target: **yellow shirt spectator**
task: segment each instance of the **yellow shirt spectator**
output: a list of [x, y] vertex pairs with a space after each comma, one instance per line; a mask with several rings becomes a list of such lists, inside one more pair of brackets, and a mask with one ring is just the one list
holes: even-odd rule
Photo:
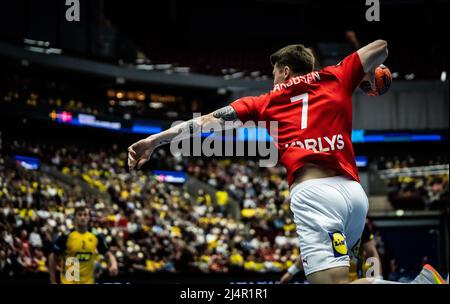
[[244, 262], [243, 256], [238, 253], [235, 253], [230, 256], [230, 261], [231, 265], [235, 265], [242, 266]]
[[219, 206], [223, 206], [227, 204], [228, 202], [228, 193], [225, 191], [217, 191], [216, 193], [216, 197], [217, 203]]

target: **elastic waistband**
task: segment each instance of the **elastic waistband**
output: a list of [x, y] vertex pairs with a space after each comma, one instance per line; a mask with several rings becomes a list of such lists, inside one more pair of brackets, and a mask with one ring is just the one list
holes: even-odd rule
[[300, 191], [306, 187], [313, 185], [328, 184], [333, 183], [333, 184], [341, 182], [354, 181], [354, 180], [344, 175], [340, 175], [338, 176], [326, 177], [322, 178], [310, 179], [302, 182], [294, 186], [295, 187], [290, 190], [290, 197], [296, 193]]

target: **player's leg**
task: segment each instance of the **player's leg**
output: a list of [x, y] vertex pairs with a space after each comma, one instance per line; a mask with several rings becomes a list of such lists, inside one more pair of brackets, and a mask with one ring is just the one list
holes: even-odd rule
[[361, 278], [350, 283], [353, 284], [406, 284], [394, 281], [390, 281], [381, 279], [373, 278]]
[[350, 282], [349, 277], [349, 267], [337, 267], [319, 271], [315, 272], [307, 276], [308, 282], [312, 284], [346, 284]]
[[348, 251], [345, 239], [345, 223], [349, 213], [348, 203], [342, 193], [330, 184], [333, 178], [322, 178], [303, 182], [292, 189], [291, 196], [291, 209], [294, 214], [294, 219], [296, 224], [299, 237], [300, 249], [302, 253], [304, 270], [307, 278], [310, 283], [347, 283], [349, 280], [348, 276], [349, 266], [349, 258]]
[[[347, 243], [352, 254], [356, 254], [357, 249], [363, 228], [365, 222], [360, 220], [366, 217], [368, 207], [366, 195], [360, 184], [353, 181], [345, 181], [345, 180], [337, 185], [341, 190], [350, 200], [350, 214], [349, 219], [346, 223], [345, 227], [345, 231], [347, 238]], [[425, 265], [419, 275], [410, 283], [415, 284], [446, 284], [445, 280], [440, 275], [431, 265]], [[351, 283], [356, 284], [400, 284], [402, 283], [373, 278], [362, 278]]]
[[[355, 255], [359, 254], [360, 239], [363, 231], [368, 209], [368, 199], [362, 186], [356, 182], [343, 177], [335, 177], [329, 181], [329, 185], [336, 189], [347, 203], [347, 216], [344, 220], [344, 234], [347, 247], [347, 255]], [[336, 267], [313, 273], [308, 276], [308, 281], [312, 283], [333, 283], [341, 284], [350, 283], [349, 271], [349, 267]]]
[[[364, 190], [360, 184], [354, 181], [344, 179], [335, 186], [340, 188], [347, 198], [349, 202], [349, 216], [345, 226], [345, 230], [347, 237], [347, 242], [351, 254], [355, 256], [359, 254], [360, 239], [364, 228], [364, 225], [368, 210], [368, 199]], [[353, 284], [373, 284], [377, 282], [375, 278], [361, 278], [350, 283]]]
[[[419, 274], [414, 280], [407, 284], [448, 284], [448, 280], [444, 280], [437, 270], [434, 269], [431, 265], [427, 264], [423, 268]], [[397, 282], [373, 278], [365, 278], [364, 279], [360, 279], [351, 283], [356, 284], [405, 284], [405, 283], [401, 283]]]

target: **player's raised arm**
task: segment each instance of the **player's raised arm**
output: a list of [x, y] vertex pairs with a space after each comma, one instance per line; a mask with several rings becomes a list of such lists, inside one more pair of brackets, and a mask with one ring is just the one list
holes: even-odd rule
[[[170, 141], [176, 137], [180, 140], [195, 135], [203, 130], [207, 130], [214, 127], [221, 126], [222, 129], [229, 128], [229, 126], [235, 127], [239, 126], [237, 113], [232, 106], [226, 106], [209, 114], [201, 116], [175, 126], [160, 133], [152, 135], [135, 143], [128, 148], [128, 164], [130, 171], [135, 168], [139, 169], [143, 164], [149, 160], [152, 153], [157, 147], [172, 142]], [[225, 122], [233, 122], [233, 124], [227, 123]]]
[[380, 65], [385, 61], [388, 56], [388, 52], [387, 43], [385, 40], [377, 40], [359, 49], [357, 52], [359, 56], [365, 73], [368, 73], [373, 71]]

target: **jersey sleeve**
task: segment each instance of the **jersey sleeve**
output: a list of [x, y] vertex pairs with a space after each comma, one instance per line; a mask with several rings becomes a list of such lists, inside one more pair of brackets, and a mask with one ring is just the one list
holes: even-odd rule
[[258, 121], [263, 108], [266, 101], [270, 98], [268, 94], [262, 94], [264, 95], [256, 96], [242, 97], [231, 103], [230, 106], [233, 107], [236, 112], [239, 119], [240, 120], [245, 123], [247, 121], [254, 121], [254, 122]]
[[98, 241], [97, 245], [97, 249], [98, 253], [103, 255], [108, 251], [108, 247], [106, 243], [106, 241], [104, 236], [100, 234], [99, 234], [97, 235], [96, 236]]
[[361, 81], [365, 75], [363, 67], [358, 53], [355, 52], [345, 58], [340, 62], [336, 65], [325, 68], [327, 70], [331, 73], [336, 76], [338, 80], [342, 83], [343, 87], [351, 94], [359, 85]]
[[66, 234], [60, 234], [54, 243], [52, 247], [52, 252], [57, 255], [62, 255], [66, 250], [68, 235]]

